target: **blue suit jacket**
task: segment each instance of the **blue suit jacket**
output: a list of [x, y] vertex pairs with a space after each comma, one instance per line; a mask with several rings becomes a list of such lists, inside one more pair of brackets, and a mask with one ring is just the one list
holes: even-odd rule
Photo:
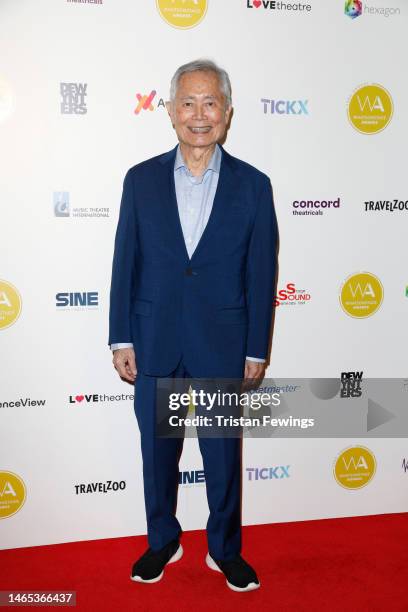
[[186, 249], [179, 219], [174, 180], [175, 149], [130, 168], [125, 178], [114, 253], [110, 301], [110, 344], [132, 342], [134, 346], [138, 371], [149, 375], [166, 376], [174, 370], [182, 357], [187, 370], [194, 377], [242, 377], [246, 355], [266, 359], [269, 343], [276, 264], [277, 229], [271, 185], [268, 177], [250, 165], [231, 156], [223, 148], [219, 180], [210, 218], [198, 245], [190, 260]]

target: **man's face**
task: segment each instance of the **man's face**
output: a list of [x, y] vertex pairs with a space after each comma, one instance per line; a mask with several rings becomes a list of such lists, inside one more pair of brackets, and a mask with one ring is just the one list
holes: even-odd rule
[[218, 142], [224, 136], [232, 107], [227, 107], [225, 98], [220, 89], [218, 77], [214, 72], [206, 71], [196, 71], [183, 74], [179, 81], [175, 100], [167, 104], [167, 108], [180, 143], [192, 147], [208, 147]]

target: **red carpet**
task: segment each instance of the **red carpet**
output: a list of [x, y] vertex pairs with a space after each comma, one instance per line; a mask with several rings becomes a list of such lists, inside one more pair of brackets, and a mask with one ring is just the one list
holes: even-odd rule
[[408, 514], [399, 514], [266, 525], [244, 528], [244, 551], [246, 559], [256, 567], [262, 587], [254, 592], [239, 594], [229, 590], [222, 575], [211, 571], [204, 564], [206, 549], [205, 531], [185, 532], [182, 541], [185, 553], [181, 561], [167, 567], [162, 581], [152, 585], [133, 583], [129, 578], [131, 565], [146, 547], [146, 537], [132, 537], [1, 551], [0, 590], [75, 590], [77, 594], [77, 607], [68, 609], [86, 611], [147, 611], [178, 612], [255, 610], [329, 612], [335, 611], [408, 612]]

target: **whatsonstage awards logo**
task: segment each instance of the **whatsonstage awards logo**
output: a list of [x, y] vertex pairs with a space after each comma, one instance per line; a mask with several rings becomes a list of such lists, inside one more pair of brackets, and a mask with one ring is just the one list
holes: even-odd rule
[[304, 305], [311, 300], [311, 294], [304, 289], [297, 289], [295, 283], [289, 283], [282, 289], [280, 289], [274, 299], [274, 307], [283, 306], [289, 306]]
[[66, 114], [83, 115], [87, 113], [87, 105], [85, 99], [87, 95], [87, 83], [77, 83], [71, 82], [67, 83], [61, 82], [60, 87], [61, 102], [60, 106], [61, 114]]
[[26, 498], [26, 487], [24, 482], [20, 476], [12, 472], [6, 471], [0, 471], [0, 519], [8, 518], [17, 513], [21, 509], [25, 502]]
[[393, 114], [393, 101], [391, 95], [382, 85], [376, 84], [367, 84], [358, 87], [351, 96], [348, 102], [348, 117], [351, 124], [359, 133], [370, 135], [378, 133], [385, 129], [391, 121]]
[[4, 329], [9, 327], [14, 324], [21, 314], [22, 304], [21, 297], [16, 287], [9, 282], [0, 279], [0, 329]]
[[160, 15], [167, 24], [179, 29], [188, 29], [197, 26], [204, 18], [206, 14], [208, 6], [208, 0], [156, 0], [157, 9]]
[[110, 210], [109, 207], [73, 207], [71, 211], [70, 202], [70, 193], [66, 191], [55, 191], [53, 194], [53, 206], [54, 216], [60, 218], [73, 218], [77, 219], [84, 218], [109, 218], [110, 214]]
[[367, 485], [375, 475], [376, 469], [376, 459], [373, 453], [368, 448], [361, 446], [352, 446], [345, 449], [339, 454], [335, 460], [333, 468], [333, 474], [337, 483], [344, 488], [353, 490], [360, 489]]
[[380, 280], [374, 274], [366, 272], [362, 272], [349, 276], [343, 283], [339, 295], [340, 304], [345, 313], [354, 318], [366, 318], [376, 313], [382, 304], [384, 291]]
[[283, 11], [291, 14], [304, 13], [311, 12], [312, 8], [311, 4], [303, 2], [292, 2], [276, 0], [246, 0], [246, 5], [247, 9], [260, 9], [260, 12], [264, 13], [263, 9], [270, 11]]

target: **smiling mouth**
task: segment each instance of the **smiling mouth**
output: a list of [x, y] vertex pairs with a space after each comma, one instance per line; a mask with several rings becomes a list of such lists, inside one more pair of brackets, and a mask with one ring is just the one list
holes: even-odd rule
[[205, 126], [201, 127], [189, 127], [189, 130], [195, 134], [204, 134], [209, 132], [212, 128], [212, 126]]

